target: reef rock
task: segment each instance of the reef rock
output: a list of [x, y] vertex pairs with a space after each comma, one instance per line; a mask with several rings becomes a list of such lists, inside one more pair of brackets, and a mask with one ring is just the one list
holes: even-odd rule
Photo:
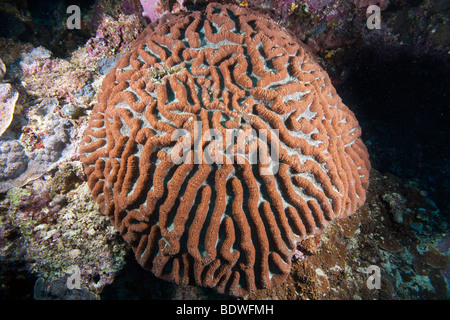
[[0, 192], [5, 192], [11, 188], [23, 186], [30, 181], [41, 176], [49, 170], [60, 161], [68, 157], [75, 150], [75, 146], [71, 142], [75, 135], [74, 124], [73, 120], [62, 118], [58, 113], [59, 105], [57, 99], [44, 99], [41, 103], [33, 107], [32, 111], [29, 112], [29, 118], [28, 125], [22, 128], [22, 133], [19, 139], [8, 140], [0, 141]]
[[27, 166], [28, 159], [25, 153], [23, 146], [19, 142], [15, 140], [9, 141], [0, 141], [0, 181], [8, 179], [13, 179], [19, 176], [26, 170]]

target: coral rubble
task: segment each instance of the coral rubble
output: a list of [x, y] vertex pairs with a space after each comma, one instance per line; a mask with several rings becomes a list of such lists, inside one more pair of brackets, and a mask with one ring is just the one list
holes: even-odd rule
[[[111, 283], [114, 276], [123, 266], [128, 247], [121, 241], [107, 219], [99, 214], [96, 204], [91, 199], [86, 183], [82, 183], [66, 194], [57, 193], [49, 188], [48, 184], [42, 180], [35, 180], [28, 188], [13, 188], [9, 190], [6, 197], [1, 204], [2, 208], [8, 208], [2, 215], [1, 228], [10, 223], [18, 232], [10, 240], [17, 251], [23, 250], [23, 260], [29, 270], [38, 277], [48, 282], [61, 281], [71, 275], [70, 268], [77, 265], [80, 269], [80, 277], [81, 287], [86, 289], [92, 294], [98, 294], [105, 285]], [[7, 259], [8, 253], [12, 248], [2, 247], [2, 259]]]
[[[81, 135], [86, 126], [86, 120], [96, 99], [97, 82], [101, 82], [106, 68], [102, 69], [102, 62], [107, 64], [125, 53], [130, 43], [142, 31], [142, 26], [135, 16], [119, 15], [117, 19], [105, 18], [96, 36], [66, 58], [55, 57], [48, 49], [3, 39], [0, 54], [8, 66], [0, 65], [1, 79], [15, 85], [20, 93], [20, 109], [16, 107], [14, 120], [2, 136], [0, 142], [0, 202], [0, 243], [1, 259], [5, 268], [0, 274], [1, 283], [7, 288], [12, 278], [10, 265], [20, 265], [19, 272], [28, 272], [27, 281], [37, 278], [34, 295], [36, 299], [74, 298], [73, 292], [59, 292], [61, 285], [70, 275], [70, 265], [80, 265], [82, 290], [74, 296], [81, 298], [97, 298], [104, 286], [112, 282], [117, 272], [123, 267], [125, 256], [129, 249], [110, 226], [109, 221], [99, 213], [83, 182], [84, 173], [80, 166], [78, 148]], [[4, 50], [3, 44], [11, 49]], [[2, 115], [2, 121], [8, 119]]]

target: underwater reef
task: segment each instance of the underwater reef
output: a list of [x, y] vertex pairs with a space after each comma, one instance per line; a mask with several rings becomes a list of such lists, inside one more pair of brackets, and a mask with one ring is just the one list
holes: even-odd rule
[[[0, 299], [235, 299], [331, 299], [449, 299], [449, 193], [450, 163], [448, 119], [450, 7], [446, 1], [240, 0], [214, 1], [56, 0], [48, 1], [11, 1], [0, 4]], [[195, 130], [188, 115], [198, 113], [199, 119], [225, 130], [270, 127], [281, 128], [278, 147], [282, 159], [277, 175], [256, 177], [250, 166], [170, 166], [171, 140], [167, 138], [174, 128]], [[67, 29], [67, 6], [74, 4], [81, 8], [81, 29]], [[380, 7], [380, 29], [367, 28], [368, 6]], [[381, 288], [368, 288], [368, 268], [373, 265], [381, 270]], [[256, 143], [245, 135], [246, 150], [271, 150], [275, 145]], [[74, 288], [67, 287], [75, 272], [80, 280]]]

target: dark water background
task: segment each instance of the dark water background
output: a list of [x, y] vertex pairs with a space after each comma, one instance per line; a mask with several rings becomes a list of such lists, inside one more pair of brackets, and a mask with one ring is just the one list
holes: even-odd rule
[[406, 56], [389, 62], [379, 61], [368, 53], [365, 60], [359, 63], [359, 71], [352, 73], [348, 79], [336, 89], [343, 100], [356, 115], [363, 130], [363, 139], [369, 151], [372, 166], [380, 172], [390, 172], [405, 180], [409, 180], [420, 189], [426, 191], [439, 208], [444, 218], [449, 219], [450, 171], [450, 89], [449, 70], [441, 62], [426, 56], [416, 60]]

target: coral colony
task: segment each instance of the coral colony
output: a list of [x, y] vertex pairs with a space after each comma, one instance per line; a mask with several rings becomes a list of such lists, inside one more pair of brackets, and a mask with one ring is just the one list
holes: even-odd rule
[[[28, 1], [28, 8], [19, 7], [27, 1], [0, 1], [0, 16], [6, 28], [0, 27], [0, 299], [108, 299], [112, 298], [193, 299], [241, 297], [248, 299], [448, 299], [450, 241], [445, 214], [449, 211], [447, 99], [449, 50], [449, 1], [317, 0], [89, 0], [78, 8], [79, 27], [69, 29], [69, 22], [75, 26], [76, 15], [60, 1]], [[367, 282], [372, 266], [381, 270], [381, 288], [370, 289]], [[179, 314], [208, 314], [210, 310], [184, 305]], [[378, 8], [380, 28], [369, 24], [373, 4]]]
[[364, 203], [369, 182], [370, 163], [367, 151], [360, 138], [361, 130], [352, 112], [344, 105], [331, 84], [328, 75], [310, 56], [302, 43], [268, 17], [241, 6], [209, 4], [205, 10], [187, 14], [168, 14], [150, 24], [131, 49], [105, 77], [99, 97], [84, 135], [81, 156], [92, 194], [102, 213], [109, 217], [124, 238], [133, 248], [137, 261], [160, 278], [174, 282], [215, 288], [218, 292], [241, 296], [257, 289], [273, 287], [285, 281], [290, 271], [293, 257], [301, 259], [297, 246], [300, 241], [323, 232], [331, 220], [350, 216]]

